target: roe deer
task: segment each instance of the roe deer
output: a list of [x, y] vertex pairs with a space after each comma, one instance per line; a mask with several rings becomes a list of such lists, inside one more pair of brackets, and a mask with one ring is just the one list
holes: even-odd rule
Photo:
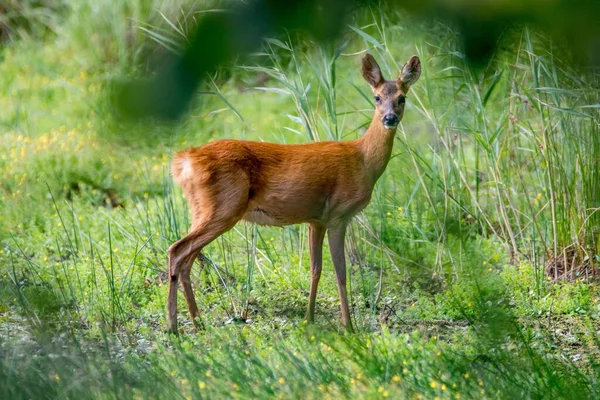
[[199, 314], [190, 281], [190, 272], [196, 257], [203, 265], [201, 250], [218, 236], [231, 229], [240, 219], [263, 225], [280, 226], [302, 223], [309, 223], [310, 264], [312, 276], [307, 317], [309, 322], [313, 322], [317, 290], [322, 268], [322, 247], [326, 230], [336, 276], [341, 306], [342, 323], [347, 331], [353, 331], [346, 292], [346, 271], [344, 241], [347, 222], [369, 203], [374, 186], [388, 164], [398, 123], [403, 117], [406, 94], [421, 74], [420, 58], [414, 56], [405, 64], [397, 80], [386, 81], [376, 61], [369, 53], [362, 60], [361, 74], [373, 90], [376, 107], [372, 122], [364, 135], [356, 140], [343, 142], [333, 141], [296, 145], [289, 145], [237, 140], [219, 140], [175, 154], [172, 166], [172, 173], [175, 181], [180, 184], [191, 208], [192, 226], [190, 233], [169, 247], [169, 262], [168, 329], [177, 334], [177, 284], [181, 284], [192, 320]]

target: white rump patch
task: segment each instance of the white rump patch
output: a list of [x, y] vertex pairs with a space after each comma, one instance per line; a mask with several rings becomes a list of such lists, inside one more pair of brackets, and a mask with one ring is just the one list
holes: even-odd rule
[[192, 167], [191, 162], [188, 158], [184, 158], [181, 162], [181, 178], [185, 178], [192, 174]]

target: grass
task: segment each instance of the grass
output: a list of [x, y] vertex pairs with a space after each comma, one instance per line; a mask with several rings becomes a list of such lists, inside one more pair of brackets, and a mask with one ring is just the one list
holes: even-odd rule
[[[475, 71], [465, 63], [452, 28], [404, 16], [399, 10], [359, 9], [339, 42], [324, 48], [292, 35], [267, 40], [258, 54], [207, 82], [188, 117], [176, 125], [126, 124], [115, 119], [109, 103], [111, 81], [144, 71], [143, 56], [177, 49], [202, 5], [183, 1], [156, 2], [67, 1], [46, 20], [50, 28], [21, 35], [0, 49], [0, 331], [0, 393], [3, 398], [173, 397], [398, 398], [597, 398], [598, 394], [598, 287], [592, 276], [598, 265], [598, 75], [570, 64], [568, 55], [538, 33], [525, 28], [506, 33], [489, 66]], [[297, 143], [313, 140], [348, 140], [358, 137], [370, 121], [374, 104], [358, 69], [360, 53], [372, 52], [390, 79], [410, 55], [418, 53], [423, 63], [423, 75], [410, 94], [390, 165], [375, 189], [371, 205], [352, 224], [348, 240], [349, 290], [357, 334], [341, 333], [337, 292], [332, 273], [321, 281], [315, 326], [304, 325], [309, 283], [307, 227], [267, 228], [241, 224], [207, 247], [208, 266], [191, 274], [205, 329], [197, 333], [184, 313], [183, 296], [179, 296], [182, 326], [179, 339], [165, 334], [166, 248], [186, 232], [190, 221], [180, 189], [172, 186], [168, 162], [175, 151], [222, 137]], [[323, 270], [333, 270], [328, 255]]]

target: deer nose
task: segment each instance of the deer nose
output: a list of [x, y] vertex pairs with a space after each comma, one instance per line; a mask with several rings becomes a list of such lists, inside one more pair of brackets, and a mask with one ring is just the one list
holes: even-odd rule
[[388, 114], [386, 115], [385, 115], [382, 121], [384, 125], [385, 126], [391, 128], [395, 127], [398, 123], [399, 121], [397, 116], [393, 114]]

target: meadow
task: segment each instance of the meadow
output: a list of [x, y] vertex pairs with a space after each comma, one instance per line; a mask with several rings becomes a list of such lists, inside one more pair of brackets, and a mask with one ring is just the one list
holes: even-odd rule
[[[182, 49], [195, 21], [220, 4], [187, 0], [151, 1], [67, 0], [46, 3], [29, 0], [12, 4], [14, 12], [0, 16], [0, 302], [0, 398], [397, 398], [401, 399], [516, 398], [600, 398], [600, 310], [598, 278], [600, 235], [600, 80], [597, 71], [575, 63], [564, 48], [526, 25], [505, 32], [489, 64], [472, 69], [461, 51], [456, 31], [442, 22], [415, 17], [395, 8], [363, 7], [355, 10], [341, 37], [326, 46], [291, 33], [265, 40], [262, 49], [205, 80], [188, 115], [176, 123], [122, 121], [111, 101], [115, 82], [145, 73], [145, 60]], [[358, 139], [371, 121], [375, 101], [360, 74], [360, 59], [367, 51], [377, 59], [387, 80], [396, 77], [405, 61], [415, 53], [424, 65], [421, 79], [411, 88], [388, 168], [376, 186], [370, 206], [353, 221], [346, 241], [350, 304], [357, 333], [347, 334], [341, 327], [338, 295], [327, 246], [314, 324], [304, 323], [310, 282], [307, 225], [272, 228], [242, 223], [206, 247], [207, 266], [192, 270], [192, 282], [201, 311], [201, 330], [189, 320], [183, 296], [179, 295], [179, 336], [166, 333], [167, 248], [189, 230], [190, 216], [180, 189], [170, 180], [170, 159], [178, 151], [224, 137], [285, 143]]]

